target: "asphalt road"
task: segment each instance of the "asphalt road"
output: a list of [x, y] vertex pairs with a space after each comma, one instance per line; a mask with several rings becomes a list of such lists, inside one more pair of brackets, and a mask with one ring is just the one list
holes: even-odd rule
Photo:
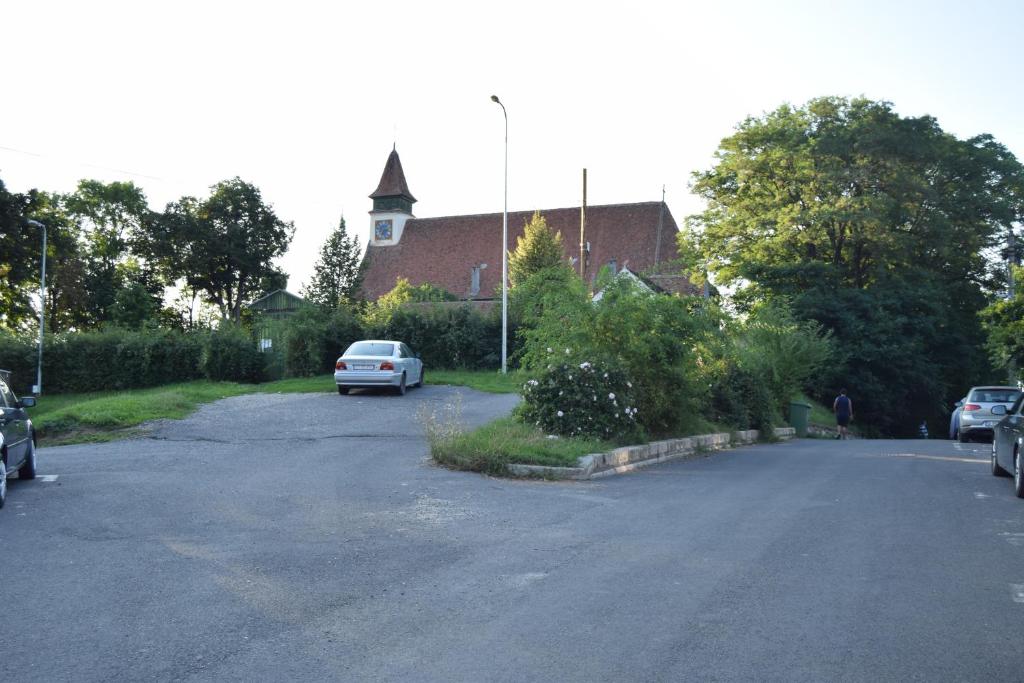
[[248, 395], [206, 406], [188, 420], [156, 426], [150, 439], [39, 450], [40, 473], [57, 476], [56, 481], [11, 482], [8, 506], [0, 512], [0, 678], [12, 681], [378, 681], [731, 681], [1021, 680], [1024, 676], [1024, 501], [1013, 498], [1010, 481], [989, 475], [986, 445], [962, 446], [946, 441], [801, 441], [733, 450], [593, 482], [559, 483], [500, 480], [433, 467], [413, 416], [419, 403], [438, 408], [460, 392], [466, 421], [475, 424], [510, 410], [512, 398], [430, 386], [405, 396]]

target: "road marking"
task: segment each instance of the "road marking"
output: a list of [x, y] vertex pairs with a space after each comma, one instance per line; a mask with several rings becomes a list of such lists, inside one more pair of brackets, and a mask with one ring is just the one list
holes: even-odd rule
[[1015, 603], [1024, 603], [1024, 584], [1009, 584], [1011, 590], [1011, 594], [1012, 598]]
[[1002, 532], [999, 534], [1010, 544], [1016, 546], [1020, 546], [1024, 545], [1024, 533]]
[[992, 497], [988, 494], [985, 494], [981, 492], [975, 492], [974, 495], [977, 499], [984, 499]]
[[38, 475], [38, 479], [43, 482], [50, 483], [57, 481], [59, 475]]
[[887, 454], [891, 457], [900, 457], [947, 461], [974, 463], [989, 463], [990, 461], [986, 459], [943, 456], [935, 456], [912, 453], [893, 453]]

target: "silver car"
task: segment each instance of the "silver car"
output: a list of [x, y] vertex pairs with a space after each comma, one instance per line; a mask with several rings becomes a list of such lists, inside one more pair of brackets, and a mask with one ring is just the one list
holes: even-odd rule
[[352, 343], [336, 362], [335, 379], [339, 394], [347, 394], [351, 388], [364, 387], [384, 387], [393, 388], [399, 395], [404, 395], [408, 386], [422, 386], [424, 378], [424, 366], [418, 356], [405, 343], [388, 340], [365, 340]]
[[0, 370], [0, 509], [5, 504], [7, 493], [7, 477], [17, 471], [20, 480], [33, 479], [36, 475], [35, 430], [24, 408], [35, 406], [34, 397], [25, 397], [19, 400], [10, 389], [6, 381], [10, 373]]
[[[1012, 386], [980, 386], [970, 389], [961, 410], [958, 431], [958, 438], [961, 443], [977, 438], [992, 439], [994, 428], [1021, 394], [1021, 390]], [[1003, 407], [995, 410], [998, 405]]]

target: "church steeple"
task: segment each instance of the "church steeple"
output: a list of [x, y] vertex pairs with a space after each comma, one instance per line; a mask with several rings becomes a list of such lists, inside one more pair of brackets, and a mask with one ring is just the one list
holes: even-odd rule
[[412, 214], [412, 204], [417, 201], [410, 191], [404, 173], [401, 162], [396, 150], [394, 147], [388, 158], [377, 189], [369, 197], [373, 199], [373, 212], [396, 211]]
[[417, 201], [409, 189], [399, 157], [394, 146], [387, 161], [377, 189], [369, 196], [373, 201], [373, 207], [370, 212], [371, 221], [370, 246], [388, 246], [398, 244], [401, 238], [406, 221], [413, 218], [412, 205]]

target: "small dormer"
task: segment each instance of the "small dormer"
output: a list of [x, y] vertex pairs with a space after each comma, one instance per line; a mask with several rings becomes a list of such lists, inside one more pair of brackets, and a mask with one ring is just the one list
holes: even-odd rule
[[373, 207], [370, 212], [371, 220], [370, 244], [374, 246], [389, 246], [399, 243], [407, 219], [414, 217], [412, 213], [412, 205], [417, 201], [409, 189], [397, 151], [394, 147], [388, 158], [377, 189], [369, 196], [373, 201]]

